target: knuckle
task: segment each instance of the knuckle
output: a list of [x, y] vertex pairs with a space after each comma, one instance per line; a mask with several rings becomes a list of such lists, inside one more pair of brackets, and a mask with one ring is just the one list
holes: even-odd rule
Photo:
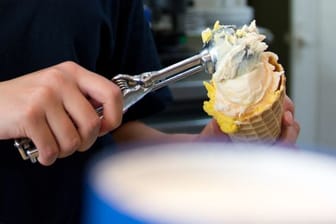
[[68, 67], [68, 68], [77, 66], [77, 64], [75, 62], [68, 60], [69, 61], [65, 61], [59, 64], [58, 66], [63, 67]]
[[81, 140], [78, 135], [77, 137], [73, 137], [69, 139], [64, 141], [62, 144], [62, 148], [61, 150], [63, 155], [61, 156], [66, 156], [70, 155], [74, 152], [80, 147], [81, 143]]
[[64, 62], [63, 62], [56, 66], [56, 68], [59, 68], [63, 70], [69, 71], [71, 73], [75, 73], [75, 72], [79, 67], [79, 65], [72, 61], [66, 61]]
[[116, 102], [121, 103], [123, 95], [122, 97], [122, 94], [121, 89], [113, 83], [111, 82], [112, 87], [105, 90], [104, 90], [106, 94], [108, 100], [109, 98], [110, 102], [114, 103]]
[[58, 153], [58, 150], [50, 148], [48, 149], [46, 149], [44, 153], [45, 158], [49, 159], [47, 160], [52, 160], [57, 157]]
[[56, 148], [46, 147], [40, 153], [39, 157], [38, 158], [41, 164], [42, 163], [44, 165], [50, 165], [55, 161], [58, 156], [58, 150]]
[[82, 145], [77, 151], [80, 152], [84, 152], [88, 150], [93, 144], [96, 138], [95, 138], [91, 140]]
[[84, 138], [85, 139], [89, 139], [93, 137], [91, 136], [97, 135], [101, 125], [101, 121], [99, 117], [97, 116], [93, 116], [93, 117], [87, 120], [84, 128], [82, 134]]
[[51, 100], [55, 98], [55, 94], [53, 90], [50, 88], [46, 86], [43, 86], [36, 88], [32, 94], [31, 94], [27, 109], [27, 113], [29, 114], [29, 112], [35, 112], [35, 110], [42, 110], [40, 109], [44, 107], [44, 105], [48, 105]]
[[23, 118], [23, 123], [32, 124], [36, 123], [40, 119], [45, 115], [45, 108], [49, 105], [54, 102], [55, 96], [56, 98], [54, 91], [50, 88], [46, 86], [40, 86], [40, 87], [33, 89], [35, 90], [31, 93], [29, 98], [25, 104], [26, 105], [21, 108], [20, 112]]
[[101, 120], [96, 116], [98, 118], [92, 118], [87, 121], [85, 128], [81, 131], [81, 135], [82, 139], [81, 146], [76, 149], [81, 152], [85, 151], [90, 148], [97, 138], [98, 137], [101, 124]]
[[23, 108], [21, 112], [20, 112], [22, 116], [22, 123], [24, 127], [33, 127], [38, 123], [40, 123], [45, 116], [45, 112], [44, 111], [39, 105], [35, 106], [34, 105], [30, 105], [30, 106]]
[[23, 108], [21, 112], [23, 115], [24, 119], [23, 120], [22, 118], [23, 122], [31, 123], [35, 123], [40, 116], [41, 118], [42, 114], [43, 114], [41, 109], [40, 108], [33, 105], [30, 105], [30, 106]]
[[87, 151], [94, 143], [97, 138], [98, 137], [93, 137], [95, 138], [86, 139], [88, 140], [84, 143], [83, 144], [80, 148], [77, 149], [77, 151], [82, 152]]
[[46, 103], [51, 99], [55, 98], [55, 93], [53, 89], [49, 86], [45, 85], [46, 86], [41, 86], [35, 89], [34, 93], [33, 93], [31, 98], [33, 102], [42, 103]]
[[43, 76], [44, 78], [44, 83], [46, 83], [46, 85], [56, 86], [61, 87], [65, 84], [67, 83], [67, 79], [65, 74], [64, 73], [59, 67], [55, 66], [55, 67], [50, 68], [47, 73], [47, 74]]

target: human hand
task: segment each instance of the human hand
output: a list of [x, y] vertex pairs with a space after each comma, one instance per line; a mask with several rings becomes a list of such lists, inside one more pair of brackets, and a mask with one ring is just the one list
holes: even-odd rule
[[[93, 144], [97, 137], [107, 133], [120, 125], [122, 117], [122, 95], [119, 87], [109, 80], [85, 69], [72, 62], [65, 62], [60, 64], [7, 81], [0, 82], [0, 103], [1, 107], [0, 114], [0, 139], [10, 139], [27, 137], [31, 139], [39, 150], [39, 162], [44, 165], [50, 165], [58, 158], [62, 158], [70, 155], [76, 151], [85, 151]], [[104, 118], [100, 119], [96, 112], [94, 107], [99, 105], [104, 107], [103, 114]]]
[[[298, 122], [294, 119], [294, 105], [291, 99], [286, 95], [285, 97], [284, 104], [284, 111], [282, 119], [282, 124], [281, 133], [279, 138], [277, 144], [288, 145], [294, 145], [296, 142], [300, 132], [300, 126]], [[217, 123], [214, 119], [211, 119], [211, 120], [205, 127], [197, 137], [197, 140], [212, 139], [216, 138], [217, 139], [221, 139], [226, 141], [230, 141], [230, 140], [229, 136], [222, 132], [219, 127]]]
[[284, 101], [284, 111], [282, 119], [282, 127], [281, 134], [279, 138], [279, 144], [290, 145], [294, 145], [296, 142], [300, 132], [300, 126], [297, 120], [295, 120], [294, 115], [295, 109], [294, 104], [290, 98], [286, 95]]

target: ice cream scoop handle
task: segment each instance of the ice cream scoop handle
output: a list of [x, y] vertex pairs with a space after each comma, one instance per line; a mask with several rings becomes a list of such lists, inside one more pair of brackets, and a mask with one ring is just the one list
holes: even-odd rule
[[[124, 104], [123, 111], [124, 113], [134, 104], [144, 97], [148, 93], [156, 90], [180, 80], [205, 70], [210, 74], [214, 73], [215, 62], [215, 58], [210, 48], [204, 48], [200, 53], [160, 70], [152, 72], [148, 72], [138, 75], [133, 76], [122, 74], [116, 76], [111, 80], [119, 86], [123, 93], [124, 99]], [[14, 139], [14, 145], [18, 150], [21, 156], [25, 160], [30, 159], [34, 164], [37, 160], [38, 156], [38, 150], [30, 138], [28, 138]], [[103, 107], [96, 108], [96, 111], [100, 118], [103, 118]]]

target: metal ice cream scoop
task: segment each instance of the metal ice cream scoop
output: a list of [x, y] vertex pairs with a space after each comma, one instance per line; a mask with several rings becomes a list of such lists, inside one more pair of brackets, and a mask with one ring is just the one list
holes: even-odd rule
[[[120, 74], [112, 78], [112, 81], [119, 86], [122, 92], [124, 100], [123, 111], [124, 113], [133, 105], [149, 93], [180, 80], [198, 73], [205, 70], [208, 74], [214, 74], [217, 60], [216, 48], [215, 50], [211, 41], [201, 50], [199, 54], [193, 56], [174, 64], [157, 71], [146, 72], [141, 74], [132, 76], [124, 74]], [[30, 159], [33, 163], [37, 161], [38, 151], [33, 142], [28, 138], [15, 139], [14, 146], [19, 150], [21, 157], [25, 160]], [[103, 119], [103, 108], [101, 107], [96, 109], [98, 115]]]

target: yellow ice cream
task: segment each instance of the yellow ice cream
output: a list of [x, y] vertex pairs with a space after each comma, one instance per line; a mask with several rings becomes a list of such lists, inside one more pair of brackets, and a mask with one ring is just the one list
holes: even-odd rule
[[239, 29], [232, 26], [224, 26], [216, 22], [213, 29], [206, 29], [202, 34], [203, 43], [213, 42], [217, 52], [216, 72], [214, 73], [210, 82], [205, 84], [210, 100], [204, 103], [204, 110], [216, 119], [222, 131], [226, 133], [235, 133], [238, 129], [239, 124], [250, 117], [261, 112], [269, 107], [279, 96], [279, 85], [281, 77], [284, 74], [283, 69], [277, 67], [277, 62], [278, 58], [276, 54], [266, 51], [268, 46], [264, 42], [265, 36], [260, 34], [257, 28], [254, 20], [248, 27], [246, 25]]

